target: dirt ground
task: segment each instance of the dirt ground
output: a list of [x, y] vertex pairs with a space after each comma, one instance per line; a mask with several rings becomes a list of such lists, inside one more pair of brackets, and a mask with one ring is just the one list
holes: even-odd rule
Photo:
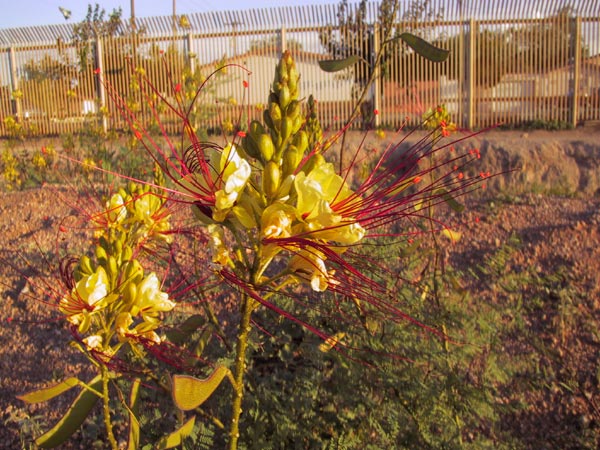
[[[600, 326], [600, 201], [594, 186], [600, 152], [600, 133], [592, 128], [563, 133], [494, 131], [487, 139], [497, 143], [488, 145], [491, 151], [498, 146], [528, 148], [543, 146], [550, 141], [564, 149], [577, 143], [589, 153], [572, 157], [579, 161], [576, 181], [551, 176], [554, 170], [531, 163], [530, 171], [547, 171], [546, 186], [541, 175], [538, 184], [526, 184], [528, 178], [520, 173], [523, 188], [513, 184], [509, 195], [496, 190], [493, 195], [467, 200], [467, 210], [456, 220], [463, 234], [461, 241], [450, 248], [448, 258], [452, 265], [460, 269], [475, 267], [495, 255], [510, 242], [514, 242], [495, 278], [502, 281], [502, 273], [528, 274], [527, 282], [517, 288], [524, 299], [545, 297], [553, 307], [528, 307], [525, 316], [527, 329], [549, 350], [539, 357], [538, 366], [548, 379], [545, 388], [529, 391], [526, 409], [506, 417], [505, 426], [531, 444], [530, 449], [545, 441], [548, 448], [582, 448], [575, 443], [570, 447], [564, 440], [575, 433], [592, 436], [588, 442], [600, 443]], [[74, 247], [85, 240], [84, 233], [70, 233], [68, 239], [61, 234], [69, 214], [76, 211], [78, 205], [89, 203], [89, 198], [75, 199], [62, 188], [47, 187], [27, 191], [0, 194], [0, 300], [0, 448], [20, 448], [19, 430], [35, 432], [35, 417], [46, 412], [45, 407], [26, 406], [14, 396], [80, 371], [84, 365], [76, 356], [65, 356], [64, 349], [69, 340], [69, 333], [50, 306], [44, 303], [44, 292], [53, 288], [52, 279], [45, 279], [39, 268], [54, 264], [60, 246]], [[480, 277], [466, 278], [469, 290], [485, 302], [507, 302], [506, 291]], [[533, 341], [516, 338], [516, 344], [506, 348], [507, 352], [538, 354]], [[562, 179], [568, 185], [552, 190], [557, 179]], [[514, 393], [506, 392], [502, 401], [509, 402]], [[568, 163], [558, 160], [550, 164], [567, 167]], [[63, 198], [71, 199], [65, 206]]]

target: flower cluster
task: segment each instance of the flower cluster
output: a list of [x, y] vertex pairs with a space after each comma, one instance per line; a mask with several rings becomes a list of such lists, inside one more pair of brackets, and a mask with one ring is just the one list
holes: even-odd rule
[[162, 289], [158, 276], [153, 272], [146, 275], [139, 259], [143, 251], [171, 241], [169, 220], [170, 215], [164, 206], [165, 201], [148, 187], [131, 183], [127, 189], [121, 188], [106, 201], [105, 210], [92, 218], [97, 227], [95, 235], [98, 241], [92, 258], [84, 255], [78, 261], [73, 271], [73, 261], [66, 261], [63, 267], [63, 274], [71, 290], [60, 299], [59, 308], [89, 350], [98, 351], [110, 357], [115, 354], [122, 343], [142, 341], [160, 343], [160, 338], [155, 330], [161, 325], [161, 313], [171, 311], [176, 305]]

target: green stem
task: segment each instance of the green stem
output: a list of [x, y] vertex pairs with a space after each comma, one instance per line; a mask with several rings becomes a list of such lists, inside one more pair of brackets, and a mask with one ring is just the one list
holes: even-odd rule
[[256, 302], [248, 296], [244, 294], [236, 346], [236, 356], [234, 372], [234, 381], [232, 403], [232, 415], [230, 429], [230, 433], [229, 450], [236, 450], [239, 437], [239, 422], [242, 410], [243, 390], [244, 377], [246, 365], [246, 354], [248, 343], [248, 338], [251, 328], [250, 323], [251, 315]]
[[103, 391], [102, 389], [104, 419], [107, 435], [110, 445], [113, 450], [118, 450], [118, 444], [113, 433], [112, 428], [110, 412], [109, 399], [109, 378], [108, 369], [103, 364], [101, 367], [102, 383]]

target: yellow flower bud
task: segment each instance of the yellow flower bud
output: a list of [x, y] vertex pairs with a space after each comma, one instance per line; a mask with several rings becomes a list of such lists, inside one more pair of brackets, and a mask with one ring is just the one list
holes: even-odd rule
[[266, 166], [263, 175], [263, 191], [267, 198], [272, 199], [277, 192], [280, 184], [281, 174], [280, 169], [278, 164], [273, 161], [269, 161]]
[[272, 140], [270, 135], [265, 133], [260, 135], [257, 141], [257, 146], [260, 152], [260, 154], [264, 162], [268, 162], [272, 159], [275, 152], [275, 148]]
[[282, 166], [284, 178], [294, 173], [297, 168], [303, 157], [303, 152], [294, 145], [290, 145], [283, 155], [283, 162]]

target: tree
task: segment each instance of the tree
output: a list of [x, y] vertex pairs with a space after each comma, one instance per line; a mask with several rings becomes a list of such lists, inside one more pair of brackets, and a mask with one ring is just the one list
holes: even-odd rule
[[121, 30], [121, 22], [122, 8], [114, 9], [106, 18], [106, 12], [96, 3], [94, 7], [90, 4], [88, 8], [86, 16], [84, 20], [74, 26], [73, 33], [73, 41], [79, 50], [79, 57], [82, 70], [85, 70], [90, 61], [97, 62], [97, 56], [95, 48], [90, 41], [94, 40], [100, 37], [110, 37], [118, 35]]

